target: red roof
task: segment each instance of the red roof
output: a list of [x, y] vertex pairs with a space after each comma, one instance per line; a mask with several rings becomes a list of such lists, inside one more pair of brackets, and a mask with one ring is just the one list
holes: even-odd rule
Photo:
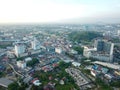
[[38, 80], [38, 78], [34, 78], [31, 82], [33, 83], [34, 81]]

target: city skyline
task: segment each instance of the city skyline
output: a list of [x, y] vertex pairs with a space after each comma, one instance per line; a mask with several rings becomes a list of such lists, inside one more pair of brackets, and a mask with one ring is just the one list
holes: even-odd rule
[[0, 12], [1, 10], [0, 19], [0, 23], [93, 23], [97, 22], [114, 23], [120, 23], [120, 12], [118, 11], [120, 7], [120, 0], [82, 0], [4, 0], [0, 0]]

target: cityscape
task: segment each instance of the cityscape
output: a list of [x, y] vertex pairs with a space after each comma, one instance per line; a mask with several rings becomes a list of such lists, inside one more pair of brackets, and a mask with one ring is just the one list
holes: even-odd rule
[[[0, 44], [0, 55], [1, 59], [0, 64], [0, 82], [1, 88], [8, 88], [8, 90], [59, 90], [63, 89], [64, 90], [83, 90], [90, 89], [92, 90], [97, 89], [104, 90], [102, 89], [109, 90], [113, 90], [111, 89], [119, 90], [120, 80], [120, 56], [119, 58], [120, 52], [120, 29], [119, 31], [120, 26], [119, 24], [91, 25], [66, 25], [62, 24], [58, 25], [39, 25], [0, 25], [0, 39], [1, 37]], [[112, 30], [108, 29], [112, 26]]]
[[120, 13], [119, 15], [120, 1], [118, 0], [84, 0], [33, 0], [5, 0], [0, 2], [0, 12], [1, 10], [0, 19], [0, 90], [120, 90]]

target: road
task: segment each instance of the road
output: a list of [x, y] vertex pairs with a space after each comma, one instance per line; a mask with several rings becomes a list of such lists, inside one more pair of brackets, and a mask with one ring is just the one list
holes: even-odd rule
[[13, 70], [16, 74], [22, 77], [23, 77], [25, 76], [16, 71], [13, 65], [12, 64], [8, 64]]

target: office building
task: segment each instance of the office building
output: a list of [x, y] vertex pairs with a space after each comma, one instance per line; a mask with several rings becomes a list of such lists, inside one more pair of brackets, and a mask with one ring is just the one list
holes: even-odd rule
[[120, 31], [119, 29], [117, 34], [118, 34], [119, 37], [120, 35]]
[[20, 43], [17, 43], [15, 46], [15, 54], [18, 58], [20, 54], [24, 53], [26, 49], [24, 44]]
[[31, 40], [31, 46], [33, 50], [41, 49], [40, 48], [40, 47], [39, 43], [35, 37], [34, 38], [32, 42]]
[[94, 45], [97, 50], [97, 52], [106, 53], [112, 55], [113, 54], [114, 44], [105, 40], [97, 39], [99, 40], [95, 40], [95, 45]]
[[99, 40], [95, 40], [94, 48], [86, 47], [85, 45], [83, 55], [88, 58], [92, 58], [102, 61], [109, 62], [113, 62], [113, 56], [114, 44], [105, 40], [97, 39]]

